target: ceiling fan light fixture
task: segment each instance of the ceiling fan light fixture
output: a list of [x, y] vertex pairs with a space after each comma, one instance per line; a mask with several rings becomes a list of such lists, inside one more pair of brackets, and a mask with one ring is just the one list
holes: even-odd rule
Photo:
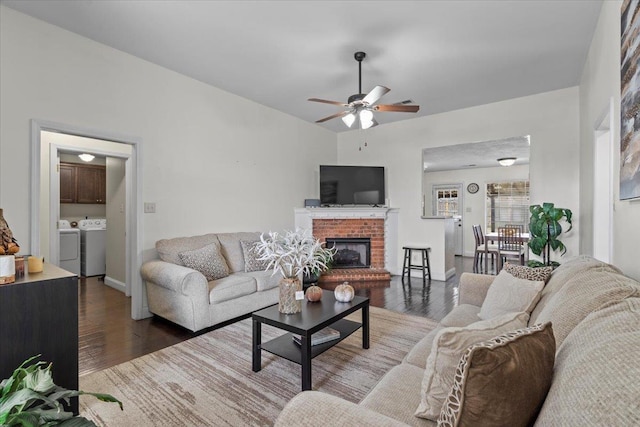
[[373, 127], [374, 123], [373, 121], [361, 121], [361, 129], [368, 129], [372, 127]]
[[515, 163], [516, 159], [515, 157], [504, 157], [506, 158], [501, 158], [497, 159], [498, 163], [502, 166], [506, 167], [511, 166]]
[[96, 157], [92, 155], [87, 153], [81, 153], [83, 154], [79, 154], [78, 157], [85, 162], [90, 162]]
[[350, 129], [354, 123], [356, 119], [356, 117], [354, 113], [350, 113], [342, 117], [342, 120]]
[[373, 117], [373, 113], [369, 110], [365, 109], [362, 109], [359, 114], [361, 122], [362, 121], [372, 121]]

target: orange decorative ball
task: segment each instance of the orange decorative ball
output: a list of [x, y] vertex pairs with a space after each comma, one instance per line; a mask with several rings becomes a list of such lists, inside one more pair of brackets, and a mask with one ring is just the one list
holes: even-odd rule
[[317, 286], [314, 285], [309, 287], [306, 292], [306, 296], [309, 302], [316, 302], [321, 300], [323, 292], [321, 288]]

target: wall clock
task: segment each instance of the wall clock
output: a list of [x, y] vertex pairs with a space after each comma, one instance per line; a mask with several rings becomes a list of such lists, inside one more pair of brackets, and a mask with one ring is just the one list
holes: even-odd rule
[[478, 192], [479, 191], [479, 187], [477, 183], [470, 183], [467, 187], [467, 191], [472, 194], [474, 194]]

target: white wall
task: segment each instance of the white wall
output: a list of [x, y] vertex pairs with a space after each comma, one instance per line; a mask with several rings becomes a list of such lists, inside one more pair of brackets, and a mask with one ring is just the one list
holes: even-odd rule
[[[463, 188], [462, 195], [463, 210], [461, 214], [463, 227], [463, 255], [468, 256], [474, 256], [475, 250], [475, 241], [471, 225], [478, 224], [482, 225], [483, 231], [487, 232], [486, 225], [486, 184], [490, 182], [500, 182], [514, 180], [529, 180], [529, 165], [515, 165], [508, 167], [500, 167], [465, 169], [450, 171], [424, 172], [423, 190], [425, 195], [426, 215], [432, 215], [432, 186], [442, 184], [461, 183]], [[469, 183], [478, 183], [480, 189], [476, 194], [470, 194], [466, 189]]]
[[145, 214], [142, 225], [144, 259], [155, 256], [154, 243], [161, 238], [215, 232], [247, 230], [275, 230], [293, 227], [292, 207], [302, 206], [305, 198], [318, 197], [317, 165], [336, 163], [335, 134], [317, 126], [215, 88], [4, 7], [0, 7], [0, 204], [24, 252], [29, 252], [29, 219], [30, 119], [36, 118], [83, 128], [134, 136], [142, 140], [142, 192], [144, 201], [157, 202], [157, 214]]
[[[424, 148], [511, 137], [515, 135], [531, 135], [530, 171], [531, 203], [554, 202], [557, 206], [570, 209], [579, 217], [579, 178], [578, 87], [564, 89], [425, 117], [387, 124], [364, 131], [350, 131], [338, 135], [338, 160], [342, 164], [386, 166], [388, 196], [391, 206], [400, 209], [399, 228], [399, 246], [404, 242], [428, 241], [421, 218], [422, 178], [422, 149]], [[580, 229], [580, 221], [575, 221], [573, 230], [562, 238], [568, 249], [567, 256], [578, 254], [578, 233]], [[358, 147], [366, 140], [367, 146], [358, 152]]]
[[640, 227], [638, 223], [640, 216], [640, 201], [619, 201], [620, 129], [620, 25], [621, 1], [604, 1], [580, 84], [580, 135], [581, 141], [580, 164], [580, 190], [581, 210], [580, 221], [582, 225], [580, 231], [581, 249], [583, 253], [591, 254], [593, 250], [592, 230], [594, 147], [594, 128], [613, 96], [614, 114], [614, 170], [613, 189], [614, 199], [613, 224], [613, 263], [631, 277], [640, 280], [640, 263], [638, 263], [638, 242], [640, 242]]

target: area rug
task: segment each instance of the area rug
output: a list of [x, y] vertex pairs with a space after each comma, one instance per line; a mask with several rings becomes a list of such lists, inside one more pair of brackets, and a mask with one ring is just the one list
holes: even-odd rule
[[[251, 367], [251, 320], [247, 319], [125, 363], [80, 378], [80, 389], [112, 394], [123, 402], [125, 411], [120, 411], [117, 405], [100, 402], [93, 398], [82, 396], [80, 400], [80, 413], [101, 426], [271, 426], [286, 403], [301, 390], [301, 370], [299, 365], [266, 352], [262, 355], [262, 371], [254, 373]], [[360, 330], [312, 360], [312, 382], [314, 390], [325, 392], [357, 403], [368, 393], [389, 369], [400, 363], [410, 348], [436, 326], [436, 321], [371, 307], [370, 312], [370, 349], [362, 349], [362, 336]], [[263, 324], [262, 331], [263, 342], [283, 334], [281, 330]], [[348, 317], [360, 322], [360, 311]]]

